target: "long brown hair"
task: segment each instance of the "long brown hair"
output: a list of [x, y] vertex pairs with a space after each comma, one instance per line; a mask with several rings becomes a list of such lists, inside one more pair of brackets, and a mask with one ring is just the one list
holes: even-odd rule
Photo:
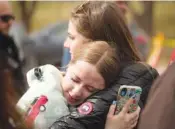
[[75, 25], [78, 32], [87, 38], [96, 41], [100, 40], [105, 41], [109, 43], [113, 43], [116, 48], [118, 49], [119, 57], [119, 58], [121, 62], [128, 61], [140, 61], [140, 58], [135, 46], [130, 32], [124, 20], [124, 17], [122, 13], [115, 2], [111, 2], [93, 1], [88, 1], [78, 6], [72, 11], [71, 15], [71, 19], [70, 19]]
[[119, 58], [117, 53], [117, 49], [110, 46], [107, 42], [101, 41], [93, 41], [95, 42], [90, 42], [86, 44], [80, 49], [75, 50], [75, 53], [71, 61], [70, 60], [70, 65], [75, 63], [78, 61], [84, 61], [93, 65], [97, 68], [97, 70], [104, 79], [105, 81], [106, 86], [107, 86], [117, 77], [120, 67], [120, 63]]

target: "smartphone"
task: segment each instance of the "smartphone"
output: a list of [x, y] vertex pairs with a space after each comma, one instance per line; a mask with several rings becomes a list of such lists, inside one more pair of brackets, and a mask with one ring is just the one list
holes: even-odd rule
[[131, 98], [135, 99], [134, 100], [133, 102], [130, 106], [129, 112], [133, 112], [137, 109], [140, 98], [142, 92], [142, 88], [137, 86], [134, 86], [122, 85], [119, 89], [117, 97], [117, 102], [115, 114], [118, 114], [122, 109], [126, 102]]

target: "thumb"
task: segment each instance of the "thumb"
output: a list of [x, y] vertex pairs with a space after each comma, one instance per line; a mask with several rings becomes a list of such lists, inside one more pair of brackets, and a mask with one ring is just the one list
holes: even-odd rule
[[111, 105], [108, 113], [108, 117], [110, 117], [114, 115], [116, 107], [116, 101], [113, 101], [112, 105]]
[[133, 102], [133, 99], [131, 97], [126, 103], [122, 109], [122, 112], [126, 114], [127, 113], [129, 112], [130, 106]]

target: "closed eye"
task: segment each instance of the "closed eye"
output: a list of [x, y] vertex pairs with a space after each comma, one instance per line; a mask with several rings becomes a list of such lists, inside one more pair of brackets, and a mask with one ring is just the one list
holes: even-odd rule
[[76, 83], [77, 83], [81, 82], [77, 79], [71, 78], [72, 81]]
[[76, 38], [69, 33], [68, 34], [68, 38], [72, 40], [73, 40], [75, 39]]
[[86, 87], [89, 92], [95, 92], [99, 90], [91, 86], [88, 86]]

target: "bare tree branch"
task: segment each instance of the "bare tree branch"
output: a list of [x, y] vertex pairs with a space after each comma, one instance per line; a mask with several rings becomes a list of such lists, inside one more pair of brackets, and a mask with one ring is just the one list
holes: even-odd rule
[[35, 11], [37, 6], [38, 1], [32, 1], [31, 4], [30, 8], [31, 7], [28, 11], [28, 17], [31, 17]]
[[[36, 9], [36, 8], [38, 1], [19, 1], [18, 3], [20, 8], [21, 16], [21, 18], [25, 26], [27, 31], [29, 32], [30, 30], [31, 22], [33, 14]], [[28, 6], [29, 4], [30, 8]]]

